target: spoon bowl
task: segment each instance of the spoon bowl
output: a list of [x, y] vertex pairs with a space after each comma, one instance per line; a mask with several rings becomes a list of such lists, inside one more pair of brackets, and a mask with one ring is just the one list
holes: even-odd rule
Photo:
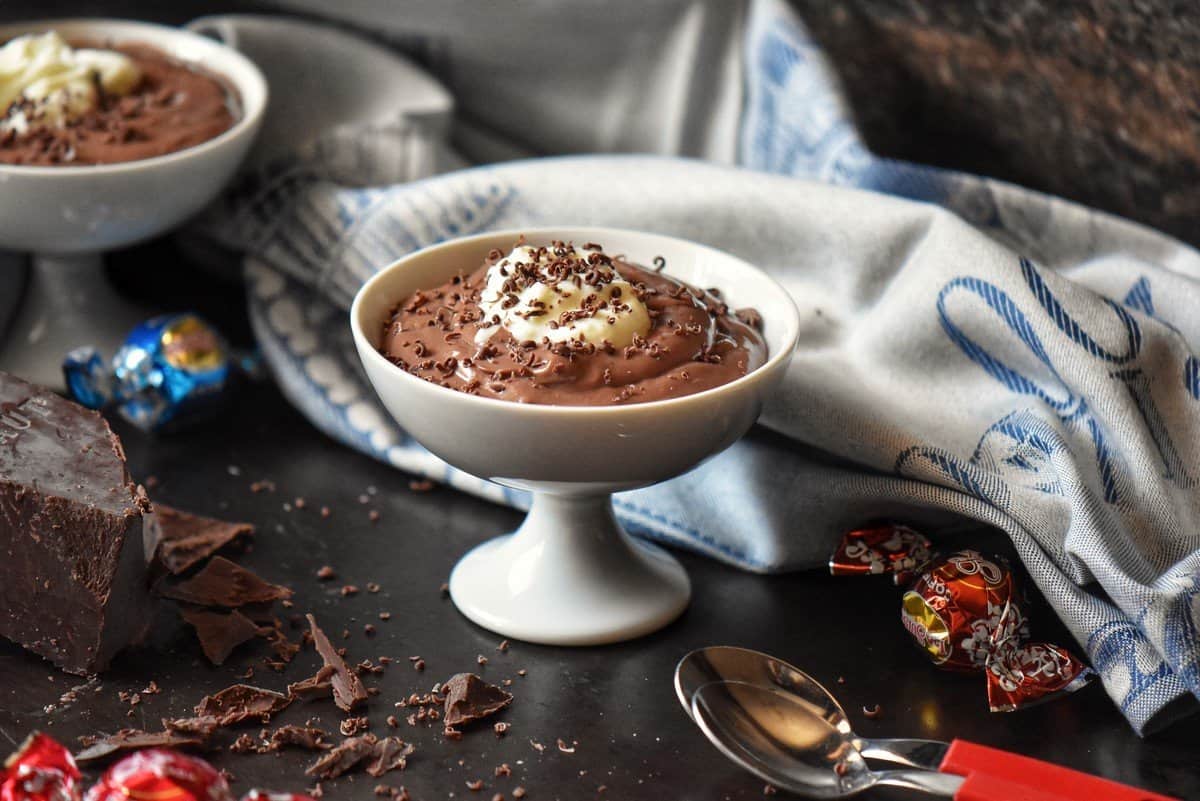
[[875, 759], [905, 766], [936, 770], [945, 755], [947, 744], [939, 741], [907, 738], [870, 739], [860, 737], [853, 732], [847, 714], [832, 694], [813, 677], [791, 664], [754, 650], [731, 646], [713, 646], [693, 651], [680, 660], [675, 672], [675, 689], [680, 703], [693, 718], [693, 701], [700, 687], [717, 682], [736, 682], [774, 689], [791, 696], [793, 704], [804, 708], [843, 736], [867, 759]]
[[872, 787], [884, 785], [919, 790], [935, 795], [952, 798], [963, 781], [963, 777], [926, 770], [873, 771], [848, 735], [815, 712], [812, 705], [794, 694], [779, 689], [735, 681], [718, 681], [701, 686], [692, 697], [691, 709], [694, 720], [711, 742], [731, 760], [769, 783], [806, 798], [817, 799], [849, 798]]

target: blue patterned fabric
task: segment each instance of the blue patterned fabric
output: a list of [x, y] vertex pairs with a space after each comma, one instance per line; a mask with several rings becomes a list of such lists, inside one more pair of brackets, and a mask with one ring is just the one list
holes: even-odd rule
[[207, 233], [247, 252], [250, 313], [264, 353], [287, 397], [326, 433], [391, 465], [500, 502], [523, 506], [525, 497], [449, 468], [394, 426], [367, 385], [351, 346], [345, 312], [361, 281], [403, 254], [448, 238], [498, 228], [583, 224], [635, 227], [687, 237], [733, 252], [771, 271], [796, 298], [803, 320], [800, 348], [783, 388], [749, 437], [684, 477], [617, 497], [621, 520], [636, 533], [761, 572], [820, 566], [843, 531], [872, 517], [904, 518], [941, 540], [968, 518], [1008, 532], [1031, 575], [1086, 652], [1111, 697], [1138, 732], [1166, 721], [1160, 712], [1200, 693], [1197, 628], [1200, 611], [1200, 327], [1200, 255], [1175, 241], [1131, 223], [1000, 182], [877, 158], [858, 139], [823, 56], [784, 3], [752, 2], [740, 50], [745, 91], [736, 168], [670, 157], [588, 156], [509, 162], [395, 184], [354, 187], [324, 170], [313, 149], [262, 174], [207, 222]]

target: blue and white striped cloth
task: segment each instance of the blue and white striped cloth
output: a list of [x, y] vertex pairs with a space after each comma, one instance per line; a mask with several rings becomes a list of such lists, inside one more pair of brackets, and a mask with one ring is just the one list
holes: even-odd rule
[[[1200, 610], [1200, 255], [1166, 236], [1071, 203], [990, 180], [881, 159], [864, 149], [822, 56], [784, 2], [748, 0], [726, 79], [743, 82], [733, 166], [657, 156], [579, 156], [515, 161], [427, 176], [457, 162], [427, 112], [354, 127], [353, 119], [257, 172], [201, 224], [201, 231], [246, 253], [250, 311], [263, 352], [288, 397], [323, 431], [385, 462], [501, 502], [522, 505], [523, 497], [451, 469], [393, 426], [363, 377], [349, 339], [345, 310], [361, 281], [401, 255], [444, 239], [494, 228], [580, 224], [634, 227], [687, 237], [733, 252], [771, 271], [793, 294], [803, 314], [801, 346], [784, 386], [751, 436], [688, 475], [617, 499], [623, 523], [639, 534], [762, 572], [820, 566], [843, 531], [870, 518], [911, 520], [933, 536], [967, 517], [1009, 533], [1033, 578], [1079, 642], [1114, 701], [1139, 733], [1163, 723], [1200, 694], [1197, 626]], [[281, 25], [234, 17], [200, 23], [223, 31], [271, 70], [288, 74], [287, 49], [266, 47]], [[304, 53], [335, 70], [366, 44], [347, 46], [348, 34], [328, 30], [328, 46]], [[414, 69], [397, 57], [397, 84]]]

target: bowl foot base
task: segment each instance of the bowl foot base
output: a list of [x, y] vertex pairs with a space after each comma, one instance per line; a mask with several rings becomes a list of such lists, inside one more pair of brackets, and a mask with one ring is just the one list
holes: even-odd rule
[[615, 520], [609, 495], [567, 496], [536, 492], [530, 513], [516, 533], [486, 542], [463, 556], [450, 575], [450, 594], [458, 609], [472, 621], [502, 636], [540, 644], [581, 646], [617, 642], [642, 636], [671, 623], [687, 606], [691, 593], [689, 577], [676, 559], [658, 547], [631, 539]]

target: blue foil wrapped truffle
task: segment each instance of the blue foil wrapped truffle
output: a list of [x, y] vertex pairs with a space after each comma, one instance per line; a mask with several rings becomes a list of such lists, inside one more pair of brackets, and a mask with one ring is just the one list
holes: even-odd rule
[[224, 338], [206, 321], [191, 312], [158, 316], [138, 325], [128, 336], [107, 366], [96, 348], [87, 346], [72, 350], [64, 359], [63, 370], [67, 388], [76, 401], [95, 410], [112, 406], [127, 420], [145, 431], [164, 431], [180, 428], [212, 414], [227, 397], [236, 376], [236, 366]]

